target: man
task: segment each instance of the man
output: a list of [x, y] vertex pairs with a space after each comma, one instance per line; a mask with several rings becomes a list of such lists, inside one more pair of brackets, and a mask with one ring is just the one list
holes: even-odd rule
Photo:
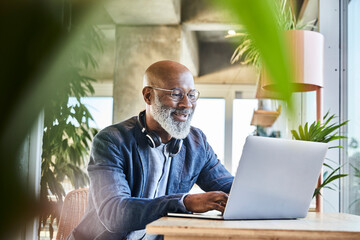
[[[120, 123], [108, 127], [98, 133], [94, 139], [88, 169], [90, 180], [89, 205], [82, 220], [69, 237], [71, 239], [118, 239], [151, 239], [157, 236], [147, 236], [144, 229], [147, 224], [165, 215], [169, 212], [203, 212], [211, 210], [218, 210], [223, 212], [227, 201], [227, 194], [230, 190], [233, 178], [227, 170], [220, 163], [201, 130], [190, 126], [191, 121], [199, 94], [194, 88], [194, 82], [192, 74], [185, 66], [173, 61], [161, 61], [153, 64], [146, 70], [144, 80], [143, 97], [146, 103], [146, 109], [137, 116]], [[186, 195], [196, 182], [206, 193]]]

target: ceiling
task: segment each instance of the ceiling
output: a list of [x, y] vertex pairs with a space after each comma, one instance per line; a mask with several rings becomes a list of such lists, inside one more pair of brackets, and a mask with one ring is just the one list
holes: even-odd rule
[[[101, 11], [102, 17], [102, 24], [131, 25], [176, 25], [181, 24], [183, 28], [189, 31], [196, 31], [200, 32], [198, 35], [200, 41], [224, 41], [223, 36], [227, 34], [227, 30], [232, 29], [240, 31], [243, 30], [242, 26], [233, 24], [235, 22], [230, 12], [219, 8], [215, 8], [211, 5], [209, 0], [135, 0], [109, 0], [103, 5], [105, 11]], [[318, 11], [318, 0], [289, 0], [291, 6], [296, 16], [306, 22], [312, 20], [317, 19]]]
[[180, 0], [135, 0], [112, 0], [107, 2], [104, 6], [110, 16], [115, 24], [128, 25], [171, 25], [180, 23]]
[[[195, 37], [198, 45], [199, 65], [199, 69], [197, 75], [202, 76], [219, 72], [229, 69], [229, 71], [234, 71], [230, 63], [230, 59], [236, 46], [236, 41], [232, 38], [225, 38], [229, 30], [243, 31], [242, 25], [233, 24], [234, 22], [230, 13], [210, 5], [210, 0], [114, 0], [110, 0], [102, 7], [100, 25], [106, 30], [107, 38], [112, 44], [115, 44], [115, 40], [111, 40], [112, 36], [115, 39], [115, 25], [135, 26], [154, 25], [181, 25], [184, 32], [195, 33]], [[318, 0], [290, 0], [291, 6], [293, 10], [298, 17], [307, 21], [317, 18], [318, 10]], [[110, 71], [113, 67], [109, 65], [109, 56], [106, 56], [106, 71]], [[108, 49], [110, 55], [113, 56], [112, 50]]]

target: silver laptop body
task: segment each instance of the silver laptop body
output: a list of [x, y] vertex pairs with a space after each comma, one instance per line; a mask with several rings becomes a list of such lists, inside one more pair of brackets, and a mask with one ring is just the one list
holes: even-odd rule
[[223, 216], [214, 216], [194, 214], [184, 215], [182, 216], [188, 216], [221, 219], [289, 219], [306, 217], [321, 168], [328, 148], [328, 144], [324, 143], [252, 136], [248, 136], [245, 143], [242, 154], [231, 190], [225, 211]]

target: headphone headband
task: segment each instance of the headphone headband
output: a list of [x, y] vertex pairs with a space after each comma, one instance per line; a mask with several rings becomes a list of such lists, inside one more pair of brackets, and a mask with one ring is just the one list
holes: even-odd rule
[[153, 131], [148, 132], [146, 128], [145, 111], [145, 110], [141, 112], [140, 111], [138, 118], [138, 122], [141, 127], [141, 131], [145, 136], [147, 141], [150, 146], [150, 147], [155, 148], [161, 145], [161, 140], [160, 136]]

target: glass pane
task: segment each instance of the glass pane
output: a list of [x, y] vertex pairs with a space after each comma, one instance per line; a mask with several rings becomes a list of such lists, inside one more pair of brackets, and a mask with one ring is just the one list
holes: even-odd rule
[[[90, 127], [101, 129], [112, 124], [113, 106], [113, 98], [111, 97], [83, 97], [82, 99], [81, 97], [81, 102], [86, 105], [94, 120], [89, 123]], [[69, 105], [75, 105], [77, 101], [75, 97], [71, 97], [70, 99], [69, 97]], [[71, 121], [76, 122], [75, 120], [69, 120]]]
[[348, 155], [349, 173], [348, 179], [349, 185], [344, 189], [348, 191], [348, 206], [343, 210], [355, 214], [360, 215], [360, 148], [359, 144], [360, 140], [360, 113], [358, 104], [360, 101], [360, 96], [358, 92], [360, 91], [360, 67], [359, 69], [360, 61], [360, 30], [359, 26], [360, 18], [359, 11], [360, 13], [360, 0], [351, 0], [348, 6], [348, 102], [348, 119], [350, 120], [348, 124], [348, 147], [347, 151]]
[[237, 168], [242, 152], [243, 147], [245, 140], [248, 135], [253, 135], [256, 128], [250, 125], [254, 110], [258, 107], [258, 99], [235, 99], [233, 103], [233, 129], [232, 164], [232, 174], [235, 175]]
[[225, 99], [210, 99], [200, 98], [197, 102], [196, 110], [194, 116], [192, 120], [192, 126], [199, 128], [204, 132], [206, 136], [209, 143], [217, 155], [219, 160], [223, 163], [224, 157], [224, 147], [225, 125]]

